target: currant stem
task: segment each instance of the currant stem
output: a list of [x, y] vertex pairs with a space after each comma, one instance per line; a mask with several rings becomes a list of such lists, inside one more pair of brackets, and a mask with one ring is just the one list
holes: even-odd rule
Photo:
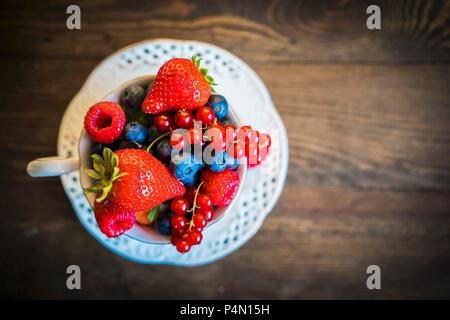
[[195, 193], [194, 198], [192, 210], [192, 216], [189, 225], [189, 231], [191, 230], [193, 223], [193, 219], [195, 215], [195, 209], [198, 208], [197, 203], [197, 198], [199, 191], [201, 187], [204, 182], [205, 181], [202, 181], [197, 188]]
[[152, 147], [156, 142], [169, 135], [173, 131], [169, 131], [161, 135], [152, 141], [148, 147], [147, 147], [146, 151], [149, 152], [150, 152], [150, 151]]

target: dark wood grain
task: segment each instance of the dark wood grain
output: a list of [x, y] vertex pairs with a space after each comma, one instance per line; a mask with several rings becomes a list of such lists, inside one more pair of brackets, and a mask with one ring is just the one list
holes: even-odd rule
[[[0, 3], [0, 190], [0, 296], [12, 298], [323, 298], [450, 298], [450, 107], [449, 102], [450, 64], [450, 1], [257, 1], [77, 1], [82, 9], [82, 31], [68, 31], [65, 27], [65, 10], [70, 1], [8, 1]], [[32, 179], [26, 176], [24, 169], [29, 159], [56, 153], [56, 139], [59, 123], [66, 107], [91, 71], [106, 56], [126, 45], [143, 39], [164, 37], [207, 41], [230, 50], [250, 64], [265, 82], [288, 130], [290, 150], [290, 162], [287, 183], [280, 201], [255, 237], [238, 251], [218, 262], [197, 268], [137, 265], [107, 251], [83, 229], [73, 212], [57, 178]], [[65, 288], [65, 268], [70, 264], [79, 264], [83, 271], [82, 291], [70, 291]], [[382, 30], [370, 31], [365, 28], [365, 8], [374, 3], [382, 7]], [[382, 291], [367, 291], [365, 268], [376, 263], [382, 268]]]

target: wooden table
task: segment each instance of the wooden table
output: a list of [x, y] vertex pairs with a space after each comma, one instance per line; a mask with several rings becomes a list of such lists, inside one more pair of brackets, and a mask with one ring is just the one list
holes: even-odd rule
[[[450, 298], [450, 56], [449, 29], [450, 1], [180, 1], [77, 1], [82, 13], [82, 30], [69, 32], [65, 27], [66, 7], [74, 1], [20, 1], [2, 0], [0, 4], [1, 11], [0, 84], [0, 200], [0, 291], [2, 297], [19, 298], [335, 298]], [[76, 218], [57, 178], [31, 179], [24, 173], [27, 162], [36, 157], [54, 154], [59, 123], [66, 107], [93, 68], [105, 57], [123, 46], [148, 38], [173, 38], [205, 41], [224, 47], [248, 62], [265, 82], [288, 130], [290, 153], [289, 173], [283, 195], [258, 234], [237, 252], [216, 263], [196, 268], [139, 265], [125, 260], [106, 250], [85, 231]], [[77, 263], [82, 268], [82, 290], [66, 290], [66, 266]], [[373, 2], [381, 6], [382, 30], [366, 29], [366, 7]], [[366, 267], [372, 264], [381, 266], [382, 290], [366, 289]]]

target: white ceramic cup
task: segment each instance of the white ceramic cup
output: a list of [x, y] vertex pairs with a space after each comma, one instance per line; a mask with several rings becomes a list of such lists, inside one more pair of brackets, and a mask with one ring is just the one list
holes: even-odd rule
[[[83, 129], [80, 135], [78, 146], [78, 157], [64, 158], [54, 156], [36, 159], [27, 164], [27, 173], [33, 177], [41, 177], [58, 176], [78, 170], [79, 170], [81, 186], [86, 188], [94, 184], [94, 180], [86, 174], [84, 168], [91, 168], [91, 161], [90, 156], [93, 152], [94, 146], [93, 142]], [[170, 241], [169, 237], [160, 234], [151, 226], [143, 226], [137, 223], [132, 228], [125, 233], [125, 235], [142, 242], [157, 244], [164, 244]], [[145, 88], [154, 78], [154, 76], [143, 76], [126, 82], [106, 96], [102, 101], [110, 101], [118, 103], [122, 93], [126, 88], [132, 84], [140, 85]], [[207, 225], [209, 226], [216, 222], [227, 213], [232, 206], [241, 191], [247, 168], [245, 163], [239, 165], [237, 169], [241, 182], [237, 194], [231, 203], [226, 207], [219, 207], [215, 208], [215, 214], [213, 220]], [[239, 127], [241, 123], [230, 105], [227, 117], [229, 121]], [[92, 208], [95, 200], [95, 194], [85, 195]]]

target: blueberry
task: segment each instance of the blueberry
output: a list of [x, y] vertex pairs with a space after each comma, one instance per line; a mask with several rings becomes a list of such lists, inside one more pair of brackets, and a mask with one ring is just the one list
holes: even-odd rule
[[212, 163], [211, 161], [210, 168], [211, 170], [216, 172], [220, 172], [226, 169], [227, 167], [227, 153], [225, 152], [216, 152], [212, 158]]
[[135, 142], [139, 144], [143, 144], [143, 143], [147, 142], [149, 135], [146, 127], [140, 123], [138, 122], [131, 122], [126, 125], [124, 132], [125, 138], [125, 139], [130, 142]]
[[161, 212], [158, 216], [155, 222], [155, 228], [160, 234], [165, 235], [170, 235], [172, 234], [171, 221], [172, 213], [167, 211], [163, 212]]
[[172, 147], [170, 144], [169, 139], [162, 139], [158, 144], [156, 148], [156, 153], [159, 159], [163, 162], [167, 162], [169, 161], [171, 157]]
[[193, 147], [191, 151], [191, 156], [194, 157], [196, 165], [198, 166], [198, 170], [201, 170], [206, 167], [207, 164], [205, 162], [203, 156], [203, 150], [200, 149], [200, 151], [196, 150], [195, 151]]
[[228, 103], [224, 96], [218, 95], [211, 95], [211, 96], [207, 104], [212, 108], [218, 120], [222, 120], [228, 113]]
[[229, 156], [227, 153], [226, 156], [227, 167], [233, 170], [235, 170], [238, 166], [238, 159], [234, 159], [236, 158]]
[[193, 175], [182, 180], [183, 181], [179, 180], [187, 187], [191, 187], [195, 185], [197, 181], [199, 176], [197, 171], [197, 173]]
[[185, 155], [177, 156], [172, 159], [171, 167], [173, 172], [174, 176], [187, 186], [193, 186], [197, 180], [198, 176], [198, 172], [203, 168], [202, 161], [197, 158], [191, 154], [187, 154]]
[[157, 130], [155, 126], [150, 126], [148, 129], [149, 138], [148, 139], [149, 143], [150, 143], [155, 139], [161, 135], [161, 133]]
[[120, 98], [120, 105], [127, 111], [136, 111], [140, 110], [141, 105], [145, 97], [145, 90], [140, 86], [133, 84], [126, 88], [122, 94]]

